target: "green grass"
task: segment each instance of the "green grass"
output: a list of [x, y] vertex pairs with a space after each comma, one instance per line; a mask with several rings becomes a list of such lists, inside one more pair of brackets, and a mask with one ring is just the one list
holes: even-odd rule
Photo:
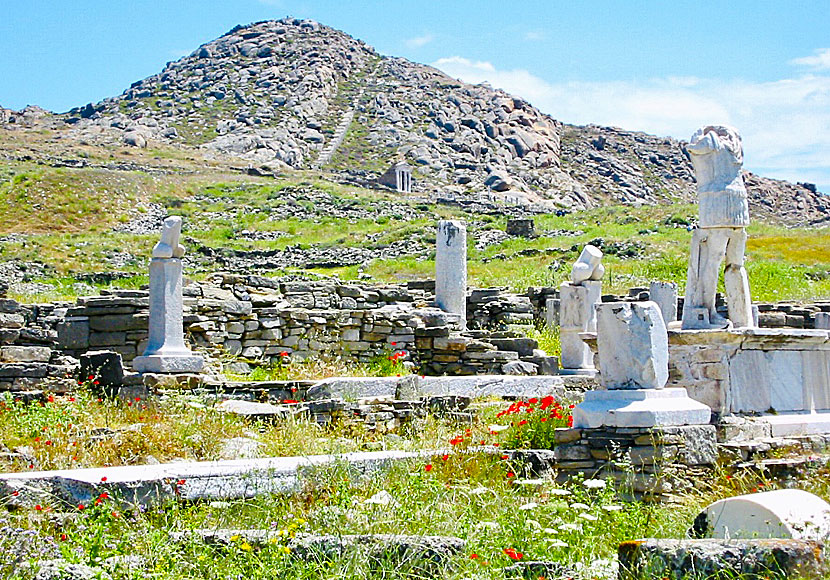
[[[41, 498], [38, 509], [22, 508], [5, 512], [0, 518], [5, 524], [35, 531], [52, 539], [69, 562], [99, 567], [110, 557], [136, 556], [133, 566], [109, 567], [113, 580], [149, 577], [165, 580], [206, 578], [295, 579], [328, 578], [424, 578], [424, 571], [372, 560], [353, 552], [301, 561], [285, 546], [294, 534], [395, 534], [456, 536], [466, 541], [465, 551], [427, 577], [501, 579], [499, 568], [514, 563], [520, 552], [522, 561], [543, 560], [594, 569], [588, 577], [607, 578], [600, 565], [611, 561], [620, 542], [643, 537], [683, 538], [695, 515], [713, 500], [779, 486], [755, 471], [716, 470], [669, 504], [636, 502], [623, 499], [631, 491], [607, 481], [585, 483], [578, 477], [563, 485], [545, 479], [531, 486], [517, 483], [527, 475], [520, 464], [474, 449], [479, 440], [507, 444], [516, 433], [492, 436], [489, 425], [510, 420], [495, 416], [509, 405], [486, 406], [468, 429], [431, 416], [394, 438], [379, 436], [341, 422], [324, 428], [299, 418], [253, 425], [192, 404], [199, 399], [184, 394], [156, 402], [100, 402], [82, 391], [74, 399], [59, 397], [42, 405], [7, 402], [0, 410], [0, 438], [7, 447], [29, 446], [42, 469], [72, 465], [141, 463], [148, 453], [164, 461], [174, 457], [201, 459], [213, 458], [222, 439], [242, 435], [259, 439], [268, 455], [301, 455], [382, 447], [421, 450], [447, 449], [422, 459], [396, 463], [370, 477], [361, 477], [337, 463], [307, 472], [300, 493], [215, 502], [171, 503], [144, 510], [103, 494], [88, 506], [69, 505], [57, 498]], [[226, 544], [207, 545], [195, 539], [171, 542], [171, 532], [189, 532], [196, 529], [270, 529], [275, 540], [259, 544], [239, 535]], [[824, 468], [801, 472], [791, 484], [827, 498], [830, 487]], [[0, 570], [5, 578], [32, 579], [23, 568], [9, 569], [8, 550], [2, 550]], [[93, 429], [105, 425], [118, 434], [95, 444], [87, 443]], [[381, 491], [395, 500], [390, 507], [366, 501]]]
[[[26, 230], [43, 233], [0, 243], [0, 260], [38, 261], [52, 267], [55, 273], [40, 281], [53, 285], [56, 290], [35, 296], [14, 295], [25, 301], [43, 300], [51, 296], [71, 299], [73, 290], [64, 280], [81, 272], [120, 270], [142, 276], [155, 235], [139, 236], [114, 233], [107, 226], [125, 222], [127, 209], [138, 199], [162, 203], [170, 213], [184, 216], [186, 238], [215, 249], [256, 250], [279, 250], [298, 245], [302, 248], [352, 246], [373, 248], [411, 238], [431, 249], [434, 242], [434, 218], [452, 218], [468, 220], [468, 280], [471, 286], [504, 286], [521, 293], [531, 286], [557, 286], [568, 277], [570, 266], [586, 243], [602, 240], [606, 247], [604, 292], [621, 294], [635, 286], [647, 286], [651, 280], [676, 281], [684, 292], [691, 233], [685, 227], [695, 219], [696, 207], [687, 204], [634, 207], [608, 206], [561, 216], [539, 214], [536, 218], [537, 239], [513, 238], [478, 251], [474, 246], [476, 236], [485, 229], [503, 229], [507, 219], [469, 214], [455, 208], [408, 200], [391, 192], [379, 192], [331, 183], [312, 173], [291, 172], [276, 180], [237, 177], [223, 181], [197, 176], [182, 180], [149, 178], [146, 174], [124, 172], [125, 180], [119, 187], [140, 192], [123, 196], [123, 206], [103, 208], [104, 193], [75, 206], [68, 202], [96, 171], [71, 173], [40, 168], [24, 171], [0, 171], [0, 198], [13, 201], [11, 213], [0, 216], [0, 233]], [[747, 268], [754, 301], [830, 299], [830, 234], [827, 230], [783, 228], [755, 222], [748, 230]], [[314, 270], [321, 274], [352, 280], [363, 272], [376, 281], [397, 283], [434, 277], [434, 260], [405, 256], [395, 259], [376, 259], [360, 265]], [[338, 209], [361, 208], [374, 217], [347, 220], [316, 212], [316, 205], [308, 193], [326, 196]], [[307, 211], [307, 215], [272, 220], [268, 218], [291, 198]], [[285, 233], [275, 240], [251, 240], [238, 235], [242, 230]], [[639, 253], [635, 258], [613, 254], [613, 245], [632, 243]], [[109, 260], [117, 252], [129, 252], [137, 258], [116, 268]], [[52, 191], [44, 207], [32, 205], [34, 191]], [[63, 214], [69, 206], [82, 213], [72, 222]], [[19, 211], [26, 219], [12, 218]], [[115, 191], [111, 183], [104, 191]]]

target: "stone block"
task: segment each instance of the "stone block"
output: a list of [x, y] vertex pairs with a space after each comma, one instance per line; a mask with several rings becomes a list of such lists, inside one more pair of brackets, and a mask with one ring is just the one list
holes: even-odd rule
[[783, 489], [772, 491], [732, 497], [712, 503], [696, 517], [693, 528], [696, 537], [721, 538], [786, 538], [825, 541], [830, 537], [830, 505], [822, 499], [806, 491], [795, 489]]
[[0, 328], [0, 344], [11, 344], [15, 342], [19, 338], [20, 334], [20, 329], [14, 329]]
[[665, 388], [663, 389], [623, 389], [587, 391], [583, 402], [576, 406], [573, 413], [574, 427], [581, 428], [616, 427], [643, 427], [708, 424], [711, 416], [710, 408], [688, 397], [685, 388]]
[[678, 285], [673, 282], [658, 282], [650, 282], [649, 293], [649, 299], [657, 304], [666, 325], [670, 322], [676, 321], [678, 317], [677, 305], [678, 303]]
[[89, 327], [91, 331], [108, 332], [147, 329], [149, 317], [145, 314], [138, 314], [134, 315], [128, 314], [121, 314], [119, 315], [113, 315], [97, 316], [89, 318]]
[[784, 539], [733, 539], [729, 540], [699, 539], [672, 540], [668, 539], [645, 539], [623, 542], [618, 548], [619, 571], [618, 580], [649, 580], [657, 578], [696, 580], [719, 578], [787, 578], [814, 579], [825, 578], [828, 570], [821, 543], [815, 541]]
[[8, 313], [0, 312], [0, 328], [22, 328], [25, 323], [25, 319], [23, 315], [16, 313]]
[[97, 380], [100, 386], [106, 389], [109, 387], [117, 387], [121, 385], [124, 375], [122, 358], [119, 353], [111, 351], [91, 351], [81, 355], [80, 360], [79, 380], [88, 380], [91, 375]]
[[63, 349], [74, 350], [83, 350], [89, 347], [89, 341], [90, 327], [88, 318], [84, 317], [67, 317], [57, 325], [58, 341], [59, 346]]
[[666, 328], [657, 304], [653, 302], [635, 303], [614, 302], [601, 304], [597, 307], [597, 337], [601, 375], [603, 383], [608, 389], [636, 389], [647, 388], [662, 389], [668, 380], [668, 340]]
[[126, 343], [126, 333], [122, 331], [117, 332], [92, 332], [89, 336], [89, 346], [92, 347], [122, 345]]
[[49, 362], [53, 351], [48, 347], [36, 346], [4, 346], [0, 348], [0, 362]]
[[0, 378], [41, 378], [46, 377], [49, 371], [49, 364], [33, 362], [31, 363], [7, 363], [0, 365]]

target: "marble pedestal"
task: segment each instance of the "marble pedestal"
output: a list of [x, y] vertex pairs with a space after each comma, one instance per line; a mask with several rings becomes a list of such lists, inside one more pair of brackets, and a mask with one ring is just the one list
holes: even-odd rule
[[201, 371], [204, 365], [204, 358], [192, 352], [184, 343], [183, 326], [182, 273], [182, 262], [180, 258], [153, 258], [150, 267], [149, 342], [143, 355], [135, 358], [132, 364], [134, 369], [139, 372], [168, 373], [188, 373]]
[[704, 425], [709, 423], [711, 414], [709, 407], [690, 398], [684, 388], [665, 388], [661, 389], [620, 389], [587, 391], [583, 402], [575, 407], [573, 414], [575, 428], [624, 427], [643, 427], [691, 425]]
[[560, 374], [578, 374], [594, 376], [596, 371], [593, 361], [593, 354], [590, 348], [579, 335], [586, 332], [596, 332], [596, 305], [601, 302], [602, 285], [601, 281], [587, 280], [577, 284], [566, 282], [560, 286], [560, 321], [561, 367]]

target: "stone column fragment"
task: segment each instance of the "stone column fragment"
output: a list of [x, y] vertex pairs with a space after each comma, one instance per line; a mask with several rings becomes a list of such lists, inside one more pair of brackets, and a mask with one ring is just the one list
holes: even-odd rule
[[453, 220], [442, 220], [438, 222], [436, 248], [436, 302], [438, 307], [447, 312], [458, 314], [461, 318], [462, 328], [466, 328], [467, 257], [466, 226], [463, 221]]
[[655, 302], [660, 310], [666, 325], [677, 320], [678, 310], [677, 306], [678, 302], [678, 285], [673, 282], [668, 282], [656, 281], [650, 283], [649, 294], [651, 301]]

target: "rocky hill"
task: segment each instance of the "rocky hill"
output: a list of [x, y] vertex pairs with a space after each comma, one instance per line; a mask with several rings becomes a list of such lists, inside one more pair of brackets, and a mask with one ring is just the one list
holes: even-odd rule
[[[584, 208], [611, 202], [634, 204], [694, 200], [693, 172], [681, 142], [597, 126], [577, 127], [563, 125], [521, 99], [485, 85], [467, 85], [433, 68], [392, 57], [383, 57], [365, 43], [316, 22], [287, 19], [237, 27], [185, 57], [169, 64], [159, 73], [135, 83], [119, 96], [84, 106], [52, 119], [71, 125], [70, 136], [84, 144], [150, 147], [160, 144], [179, 147], [217, 162], [241, 160], [265, 173], [286, 168], [319, 169], [343, 181], [370, 185], [395, 161], [405, 158], [415, 169], [415, 191], [474, 197], [485, 195], [541, 208]], [[794, 226], [830, 222], [830, 202], [813, 188], [749, 176], [753, 212]], [[36, 110], [18, 114], [7, 111], [0, 114], [2, 126], [39, 117]]]

